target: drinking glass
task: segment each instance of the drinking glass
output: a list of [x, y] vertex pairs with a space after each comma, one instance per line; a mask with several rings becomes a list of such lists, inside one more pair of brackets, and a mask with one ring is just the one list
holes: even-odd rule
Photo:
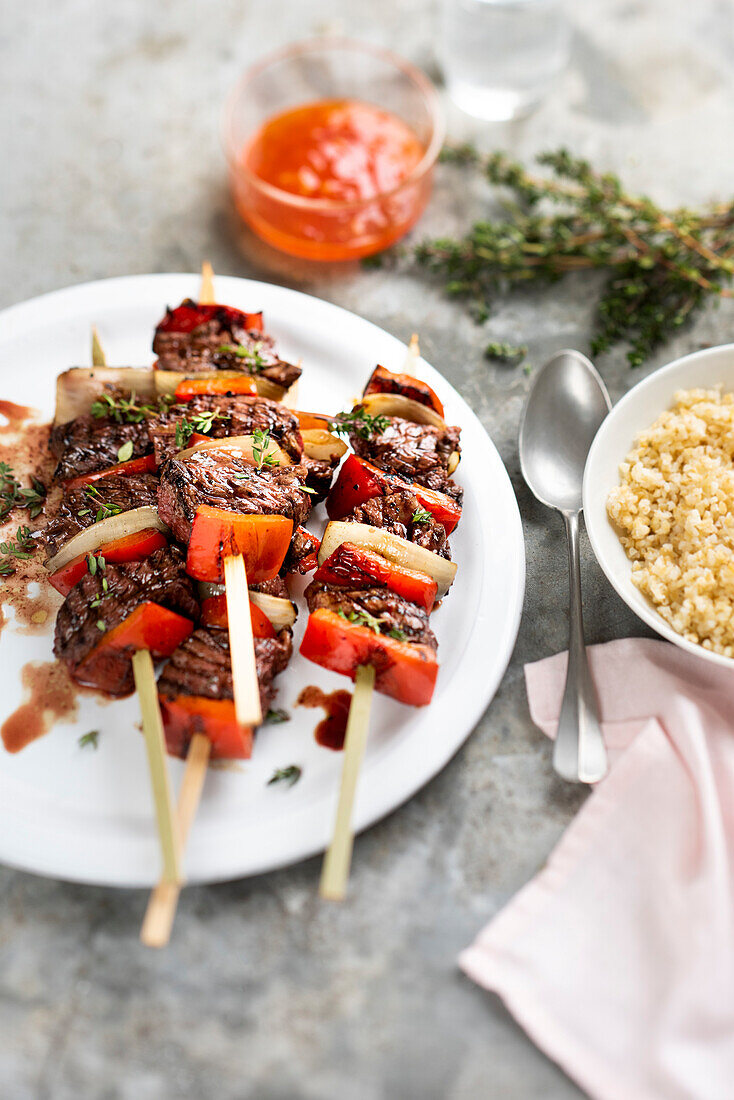
[[449, 94], [461, 109], [475, 117], [496, 121], [508, 120], [528, 113], [541, 101], [568, 60], [570, 34], [560, 0], [443, 0], [441, 12], [440, 56]]

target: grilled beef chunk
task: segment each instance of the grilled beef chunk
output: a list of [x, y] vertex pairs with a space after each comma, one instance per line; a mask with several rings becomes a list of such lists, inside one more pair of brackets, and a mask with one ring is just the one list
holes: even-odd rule
[[380, 633], [394, 636], [406, 641], [424, 644], [437, 650], [437, 641], [430, 627], [428, 615], [422, 608], [386, 588], [345, 589], [314, 580], [309, 584], [304, 593], [310, 612], [322, 608], [345, 616], [358, 625], [367, 626]]
[[179, 542], [188, 542], [196, 509], [203, 504], [242, 514], [280, 514], [292, 519], [295, 527], [304, 521], [311, 508], [310, 495], [300, 488], [306, 477], [306, 469], [300, 465], [256, 468], [234, 452], [212, 449], [195, 452], [183, 460], [169, 459], [161, 469], [158, 496], [159, 514]]
[[[158, 357], [157, 368], [190, 373], [208, 370], [236, 370], [266, 379], [287, 389], [300, 377], [301, 368], [280, 359], [275, 351], [273, 337], [245, 327], [245, 315], [231, 308], [220, 307], [213, 311], [210, 317], [188, 332], [172, 331], [168, 326], [173, 323], [173, 314], [170, 310], [156, 330], [152, 348]], [[196, 308], [196, 303], [187, 301], [182, 304]]]
[[66, 480], [103, 469], [118, 463], [118, 452], [124, 444], [132, 442], [133, 450], [130, 458], [141, 457], [151, 452], [153, 447], [148, 430], [148, 422], [132, 423], [119, 423], [107, 418], [96, 418], [90, 415], [82, 415], [64, 424], [55, 426], [51, 431], [50, 448], [54, 456], [59, 460], [54, 475], [57, 480]]
[[459, 450], [460, 428], [448, 426], [445, 430], [429, 425], [418, 424], [396, 417], [387, 417], [387, 426], [383, 432], [364, 439], [356, 432], [350, 432], [350, 442], [355, 452], [381, 469], [398, 475], [424, 486], [444, 492], [460, 502], [464, 492], [448, 477], [448, 462], [452, 453]]
[[126, 476], [112, 474], [65, 493], [58, 512], [43, 531], [43, 537], [48, 554], [52, 556], [74, 535], [93, 524], [108, 515], [127, 511], [147, 505], [157, 506], [158, 481], [154, 476], [148, 473]]
[[279, 575], [269, 580], [252, 585], [249, 585], [250, 590], [264, 594], [270, 595], [290, 600], [290, 596], [284, 580], [282, 576]]
[[[121, 623], [144, 602], [154, 602], [194, 621], [198, 619], [199, 609], [193, 582], [185, 572], [183, 555], [176, 546], [161, 548], [144, 560], [119, 564], [107, 564], [104, 572], [98, 570], [95, 575], [87, 573], [67, 595], [57, 617], [54, 644], [54, 655], [67, 664], [73, 678], [116, 696], [128, 695], [134, 688], [130, 651], [108, 649], [104, 661], [94, 660], [94, 680], [85, 679], [84, 659], [104, 640], [105, 633]], [[100, 630], [99, 623], [104, 623], [105, 631]], [[102, 586], [106, 579], [107, 589]]]
[[[199, 422], [193, 431], [200, 431], [212, 438], [219, 438], [252, 434], [255, 430], [269, 431], [273, 439], [296, 463], [300, 460], [303, 447], [297, 417], [283, 405], [264, 397], [244, 395], [219, 395], [201, 394], [149, 421], [149, 430], [154, 446], [157, 464], [161, 465], [166, 459], [187, 446], [187, 440], [176, 440], [176, 424], [185, 421], [190, 425]], [[210, 414], [217, 414], [211, 421], [211, 427], [207, 429]]]
[[413, 493], [409, 489], [370, 499], [344, 518], [348, 522], [366, 523], [386, 530], [421, 546], [450, 560], [450, 550], [444, 526], [430, 517], [424, 522], [413, 522], [415, 513], [424, 511]]
[[[159, 695], [171, 698], [182, 695], [199, 696], [212, 699], [233, 699], [233, 683], [228, 635], [226, 631], [198, 628], [173, 653], [158, 682]], [[284, 629], [273, 639], [254, 638], [254, 644], [262, 713], [267, 714], [275, 694], [272, 682], [275, 676], [286, 668], [292, 653], [291, 630]]]
[[288, 551], [280, 571], [285, 575], [292, 573], [299, 572], [299, 566], [303, 559], [314, 553], [317, 553], [320, 545], [320, 540], [305, 528], [300, 526], [295, 528]]
[[302, 465], [306, 467], [307, 472], [306, 485], [315, 491], [312, 495], [312, 503], [317, 503], [325, 499], [329, 492], [335, 471], [341, 459], [337, 457], [331, 461], [315, 459], [303, 454], [300, 460]]

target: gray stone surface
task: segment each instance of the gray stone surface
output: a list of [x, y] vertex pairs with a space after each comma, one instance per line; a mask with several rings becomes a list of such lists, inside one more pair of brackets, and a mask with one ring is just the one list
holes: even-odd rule
[[[580, 1093], [524, 1036], [497, 1001], [475, 988], [456, 971], [456, 954], [542, 863], [584, 797], [551, 776], [549, 746], [528, 720], [521, 665], [565, 647], [565, 558], [559, 522], [530, 500], [519, 479], [515, 440], [519, 413], [530, 379], [521, 371], [487, 365], [480, 352], [489, 335], [414, 277], [362, 272], [358, 267], [314, 268], [278, 257], [236, 227], [229, 206], [217, 136], [219, 104], [238, 71], [254, 57], [290, 39], [327, 26], [394, 47], [433, 70], [434, 9], [420, 0], [329, 0], [246, 2], [39, 0], [26, 4], [4, 1], [0, 23], [1, 136], [0, 306], [73, 282], [119, 274], [196, 269], [206, 255], [219, 272], [255, 276], [302, 288], [355, 310], [403, 338], [418, 328], [425, 352], [475, 408], [500, 449], [518, 493], [527, 537], [528, 579], [525, 614], [513, 660], [497, 697], [464, 750], [421, 795], [359, 840], [349, 900], [342, 908], [319, 905], [315, 895], [319, 861], [248, 881], [185, 891], [169, 951], [149, 954], [137, 942], [144, 895], [83, 888], [0, 870], [0, 1094], [8, 1100], [150, 1100], [217, 1096], [222, 1100], [375, 1100], [379, 1098], [569, 1100]], [[732, 190], [731, 139], [734, 132], [734, 26], [729, 0], [601, 0], [574, 5], [574, 60], [556, 93], [532, 119], [508, 127], [479, 127], [453, 115], [451, 136], [477, 135], [484, 146], [505, 145], [522, 156], [562, 143], [624, 174], [631, 185], [674, 203], [727, 196]], [[594, 301], [592, 282], [580, 279], [499, 306], [489, 326], [492, 338], [524, 340], [535, 364], [563, 344], [586, 348]], [[586, 629], [592, 642], [642, 631], [585, 552]], [[422, 231], [449, 232], [486, 207], [484, 188], [442, 169]], [[731, 303], [673, 340], [646, 370], [680, 353], [732, 338]], [[636, 380], [617, 351], [600, 364], [615, 399]]]

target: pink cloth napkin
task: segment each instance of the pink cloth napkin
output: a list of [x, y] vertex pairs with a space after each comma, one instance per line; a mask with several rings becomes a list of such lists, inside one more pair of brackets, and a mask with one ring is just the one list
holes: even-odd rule
[[[594, 1098], [612, 1100], [733, 1100], [734, 1088], [734, 673], [690, 656], [665, 642], [633, 639], [592, 647], [589, 652], [611, 763], [610, 773], [599, 783], [551, 855], [544, 869], [498, 914], [460, 958], [461, 967], [479, 984], [497, 993], [534, 1042]], [[566, 653], [525, 667], [532, 720], [548, 735], [554, 737], [566, 667]]]

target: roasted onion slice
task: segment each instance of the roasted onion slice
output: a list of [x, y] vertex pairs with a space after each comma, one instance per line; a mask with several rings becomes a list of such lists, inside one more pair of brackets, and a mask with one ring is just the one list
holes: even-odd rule
[[342, 542], [349, 542], [373, 551], [395, 564], [418, 571], [432, 578], [437, 583], [437, 600], [446, 595], [455, 577], [458, 565], [427, 549], [383, 529], [365, 524], [332, 520], [326, 528], [318, 555], [319, 566], [327, 559]]
[[50, 573], [55, 573], [75, 558], [83, 555], [92, 554], [101, 546], [149, 528], [154, 528], [168, 534], [168, 527], [161, 519], [156, 508], [150, 504], [143, 507], [119, 513], [101, 520], [79, 532], [66, 542], [56, 554], [46, 562], [46, 567]]

